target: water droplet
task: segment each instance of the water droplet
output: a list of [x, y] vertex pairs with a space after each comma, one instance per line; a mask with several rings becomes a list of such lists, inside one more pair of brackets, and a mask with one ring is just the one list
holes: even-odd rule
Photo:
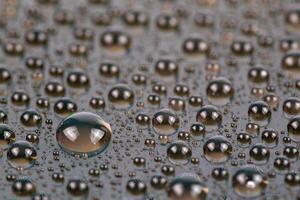
[[270, 120], [271, 116], [271, 111], [269, 107], [265, 102], [261, 101], [256, 101], [250, 105], [248, 110], [248, 114], [252, 122], [259, 124], [260, 126], [264, 126], [268, 124]]
[[192, 154], [191, 148], [184, 142], [182, 141], [176, 141], [169, 145], [169, 146], [167, 149], [167, 153], [168, 157], [172, 163], [179, 165], [186, 164], [188, 163], [191, 158]]
[[262, 141], [270, 148], [275, 147], [277, 145], [278, 141], [278, 134], [275, 130], [269, 129], [267, 129], [263, 131], [261, 135]]
[[289, 170], [290, 166], [290, 162], [287, 158], [283, 157], [278, 157], [274, 159], [274, 167], [278, 173], [283, 174], [284, 174]]
[[146, 191], [147, 187], [146, 185], [142, 180], [138, 179], [132, 179], [127, 182], [127, 186], [126, 186], [128, 191], [132, 194], [137, 195], [144, 194]]
[[64, 117], [69, 115], [77, 111], [77, 106], [75, 102], [74, 102], [70, 99], [66, 97], [64, 98], [62, 98], [56, 101], [54, 105], [54, 112], [60, 116]]
[[190, 130], [191, 133], [194, 138], [198, 139], [200, 137], [202, 138], [204, 135], [206, 131], [205, 126], [200, 123], [195, 123], [191, 125]]
[[215, 163], [219, 163], [226, 162], [229, 158], [232, 152], [232, 146], [228, 140], [223, 136], [213, 136], [206, 141], [203, 147], [203, 150], [205, 158], [209, 161]]
[[251, 166], [247, 166], [238, 170], [234, 175], [232, 179], [232, 182], [234, 190], [239, 196], [247, 198], [252, 198], [260, 196], [266, 187], [268, 183], [267, 178], [256, 168]]
[[36, 110], [32, 109], [29, 109], [22, 113], [22, 114], [20, 118], [21, 123], [25, 126], [29, 128], [36, 128], [41, 125], [42, 121], [42, 117]]
[[73, 180], [69, 180], [67, 184], [67, 191], [71, 194], [75, 196], [80, 196], [84, 195], [88, 193], [89, 188], [86, 182], [82, 180], [78, 179], [71, 179]]
[[133, 105], [134, 101], [134, 93], [127, 85], [121, 84], [119, 84], [110, 89], [110, 90], [108, 94], [108, 98], [109, 100], [116, 109], [127, 109], [131, 107]]
[[231, 46], [231, 51], [235, 54], [241, 56], [245, 56], [250, 55], [254, 52], [254, 48], [251, 42], [241, 40], [237, 40], [233, 42]]
[[167, 188], [168, 196], [169, 196], [169, 200], [180, 200], [184, 199], [193, 200], [205, 200], [208, 193], [208, 189], [204, 184], [200, 182], [197, 175], [193, 174], [182, 174], [182, 175], [175, 177], [169, 184]]
[[176, 75], [178, 68], [178, 66], [174, 61], [166, 59], [160, 59], [162, 60], [158, 60], [155, 65], [155, 69], [156, 73], [164, 77], [168, 77], [174, 75], [172, 76]]
[[16, 106], [25, 106], [29, 104], [30, 100], [30, 98], [28, 94], [24, 92], [18, 91], [17, 91], [13, 93], [11, 97], [11, 99], [12, 103]]
[[216, 105], [224, 105], [228, 103], [232, 100], [234, 93], [234, 89], [230, 81], [225, 78], [222, 77], [211, 80], [206, 89], [206, 92], [210, 102]]
[[29, 142], [25, 141], [17, 141], [10, 146], [7, 152], [7, 159], [9, 164], [13, 167], [19, 169], [25, 169], [31, 167], [35, 162], [37, 158], [37, 153], [35, 149]]
[[282, 68], [286, 74], [294, 78], [299, 78], [300, 76], [300, 63], [299, 65], [298, 61], [300, 57], [300, 52], [298, 51], [291, 51], [293, 52], [288, 52], [282, 59], [281, 64]]
[[237, 139], [240, 144], [240, 146], [244, 147], [248, 147], [251, 143], [251, 136], [249, 134], [245, 133], [240, 133], [237, 135]]
[[222, 120], [222, 115], [219, 109], [216, 107], [212, 105], [205, 105], [207, 106], [203, 106], [197, 113], [197, 117], [196, 115], [197, 121], [198, 121], [205, 125], [207, 131], [212, 132], [210, 131], [216, 130], [221, 126]]
[[300, 185], [300, 175], [298, 173], [292, 172], [290, 172], [286, 174], [285, 177], [285, 182], [290, 185], [293, 186], [295, 186]]
[[171, 111], [167, 109], [162, 109], [154, 115], [152, 120], [153, 128], [155, 132], [161, 135], [171, 135], [175, 133], [178, 129], [180, 125], [180, 121], [177, 115]]
[[214, 168], [212, 171], [212, 175], [215, 179], [220, 181], [228, 179], [229, 175], [229, 173], [227, 169], [221, 167], [219, 168]]
[[79, 112], [74, 114], [73, 114], [63, 120], [59, 125], [56, 134], [56, 138], [58, 143], [62, 149], [69, 153], [73, 155], [81, 155], [86, 154], [89, 156], [93, 156], [103, 151], [108, 145], [112, 136], [112, 131], [110, 125], [104, 121], [101, 117], [95, 114], [88, 112]]
[[249, 81], [253, 82], [251, 83], [260, 84], [265, 83], [269, 81], [269, 72], [265, 69], [264, 68], [259, 66], [260, 67], [255, 67], [251, 68], [248, 72], [248, 77]]
[[88, 76], [84, 73], [80, 71], [72, 71], [74, 72], [70, 72], [67, 77], [67, 82], [70, 87], [77, 88], [81, 88], [85, 89], [85, 88], [89, 87], [90, 81]]
[[0, 124], [0, 146], [1, 148], [5, 148], [9, 146], [8, 145], [14, 142], [16, 138], [16, 134], [14, 132], [8, 125], [4, 124]]
[[268, 160], [270, 156], [270, 152], [265, 145], [261, 144], [255, 144], [250, 150], [249, 155], [250, 153], [251, 158], [253, 158], [256, 165], [261, 164], [265, 164]]
[[282, 109], [284, 113], [287, 118], [290, 118], [296, 115], [300, 114], [300, 99], [296, 97], [291, 97], [287, 99], [283, 102], [283, 104]]
[[29, 196], [35, 193], [36, 189], [36, 188], [33, 182], [28, 179], [24, 178], [20, 178], [22, 179], [18, 179], [13, 182], [12, 189], [15, 194], [19, 196]]
[[295, 116], [297, 117], [293, 117], [289, 122], [287, 126], [287, 128], [290, 138], [296, 142], [300, 142], [300, 116]]
[[150, 182], [152, 187], [156, 189], [161, 189], [165, 187], [167, 183], [167, 181], [166, 177], [160, 175], [156, 175], [152, 177]]

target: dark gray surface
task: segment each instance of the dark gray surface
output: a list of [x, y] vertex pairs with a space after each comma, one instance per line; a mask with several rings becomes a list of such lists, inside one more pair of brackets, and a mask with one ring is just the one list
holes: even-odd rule
[[[248, 121], [248, 106], [256, 99], [250, 95], [251, 86], [247, 79], [250, 60], [256, 64], [263, 64], [270, 73], [270, 84], [276, 88], [276, 93], [280, 98], [280, 105], [277, 111], [272, 111], [272, 119], [267, 128], [272, 128], [279, 132], [283, 131], [275, 148], [270, 148], [270, 158], [267, 164], [257, 166], [267, 174], [274, 171], [273, 163], [277, 153], [282, 155], [284, 145], [281, 139], [287, 135], [286, 128], [288, 121], [283, 115], [281, 107], [284, 100], [291, 96], [299, 96], [299, 90], [293, 88], [287, 89], [283, 83], [296, 81], [286, 76], [278, 76], [282, 71], [280, 62], [284, 54], [279, 48], [279, 41], [287, 36], [283, 12], [294, 5], [285, 1], [241, 1], [235, 6], [230, 5], [225, 1], [220, 1], [212, 6], [201, 5], [192, 0], [182, 1], [132, 1], [114, 0], [108, 5], [91, 5], [82, 0], [61, 0], [59, 4], [46, 6], [30, 0], [16, 0], [16, 15], [6, 19], [7, 26], [0, 29], [1, 40], [5, 41], [9, 38], [8, 31], [15, 30], [21, 35], [17, 40], [25, 44], [26, 50], [24, 58], [10, 57], [0, 50], [0, 61], [13, 73], [13, 81], [10, 85], [0, 86], [8, 93], [2, 96], [9, 102], [0, 106], [8, 113], [8, 124], [15, 130], [18, 140], [24, 140], [27, 133], [32, 132], [25, 129], [21, 124], [19, 118], [24, 109], [16, 108], [9, 100], [12, 92], [20, 89], [26, 91], [31, 97], [30, 108], [36, 108], [35, 101], [38, 95], [46, 96], [43, 85], [54, 78], [49, 76], [48, 69], [51, 64], [65, 65], [70, 62], [73, 67], [65, 67], [65, 75], [63, 79], [56, 79], [66, 85], [66, 95], [77, 102], [78, 111], [90, 111], [98, 114], [112, 126], [113, 134], [111, 142], [107, 149], [98, 156], [85, 159], [77, 159], [67, 154], [60, 149], [56, 141], [55, 135], [58, 124], [62, 119], [53, 112], [53, 104], [59, 98], [50, 98], [51, 106], [47, 112], [40, 111], [43, 117], [43, 124], [39, 131], [40, 142], [36, 147], [38, 155], [37, 165], [20, 172], [8, 165], [5, 150], [0, 161], [1, 170], [0, 185], [0, 199], [18, 199], [12, 192], [11, 187], [12, 183], [6, 180], [6, 174], [15, 174], [19, 177], [28, 177], [36, 184], [37, 191], [47, 193], [51, 199], [74, 199], [66, 190], [66, 184], [69, 179], [78, 177], [86, 181], [90, 187], [87, 199], [146, 199], [151, 196], [157, 199], [168, 199], [165, 190], [156, 190], [151, 187], [150, 180], [153, 175], [161, 174], [161, 165], [171, 164], [166, 155], [167, 145], [161, 145], [151, 126], [147, 129], [140, 129], [134, 120], [137, 113], [146, 113], [151, 117], [160, 109], [147, 103], [147, 95], [152, 93], [153, 82], [158, 81], [166, 84], [168, 88], [168, 96], [161, 96], [161, 108], [168, 107], [168, 97], [174, 97], [173, 88], [178, 83], [189, 85], [190, 95], [201, 95], [204, 100], [204, 105], [210, 104], [207, 99], [205, 89], [207, 85], [205, 66], [209, 59], [193, 60], [183, 54], [181, 47], [183, 40], [190, 36], [195, 35], [215, 44], [213, 49], [217, 52], [217, 58], [210, 61], [221, 64], [220, 76], [230, 79], [235, 89], [235, 97], [229, 105], [219, 107], [223, 113], [223, 124], [218, 132], [208, 133], [203, 141], [190, 140], [189, 144], [192, 149], [192, 157], [200, 158], [199, 164], [174, 165], [176, 172], [174, 176], [184, 173], [199, 174], [199, 178], [209, 189], [208, 199], [243, 199], [235, 194], [232, 188], [231, 179], [235, 172], [249, 160], [249, 148], [241, 148], [236, 141], [236, 133], [243, 132]], [[136, 9], [144, 11], [150, 15], [150, 23], [146, 29], [134, 30], [126, 25], [117, 16], [110, 27], [119, 29], [131, 35], [132, 45], [128, 54], [121, 56], [114, 56], [99, 45], [99, 35], [109, 27], [96, 27], [91, 23], [90, 16], [97, 11], [106, 11], [110, 9], [125, 10]], [[53, 12], [61, 8], [71, 10], [77, 19], [75, 24], [93, 28], [96, 38], [90, 43], [93, 47], [87, 59], [72, 57], [68, 52], [68, 45], [74, 41], [72, 26], [58, 26], [53, 20]], [[233, 152], [230, 160], [223, 164], [209, 163], [203, 156], [203, 143], [209, 137], [217, 134], [230, 135], [229, 139], [233, 147]], [[44, 29], [54, 27], [57, 33], [49, 37], [48, 48], [36, 47], [26, 44], [23, 36], [27, 29], [24, 24], [28, 21], [26, 13], [29, 9], [37, 9], [43, 16], [42, 20], [36, 20], [33, 28]], [[106, 96], [113, 84], [126, 82], [135, 93], [135, 105], [129, 109], [125, 111], [113, 110]], [[268, 178], [269, 183], [260, 199], [296, 199], [299, 192], [299, 186], [291, 187], [284, 183], [284, 175], [278, 174], [273, 178]], [[225, 33], [237, 39], [244, 38], [254, 44], [255, 51], [252, 57], [236, 57], [238, 63], [236, 67], [227, 66], [225, 62], [232, 54], [230, 50], [231, 41], [224, 41]], [[166, 33], [158, 30], [155, 24], [156, 17], [161, 13], [175, 13], [178, 8], [187, 11], [187, 17], [180, 18], [180, 30]], [[66, 75], [77, 67], [89, 74], [91, 86], [86, 93], [77, 95], [75, 90], [68, 87], [66, 83]], [[31, 54], [45, 58], [44, 78], [39, 87], [33, 88], [32, 72], [24, 67], [24, 59]], [[154, 63], [161, 58], [168, 58], [178, 61], [179, 67], [178, 77], [167, 81], [154, 73]], [[261, 33], [268, 34], [274, 38], [274, 45], [270, 49], [257, 46], [257, 36], [244, 36], [239, 29], [248, 21], [257, 24]], [[106, 80], [97, 73], [99, 64], [105, 61], [112, 61], [120, 65], [121, 73], [119, 80]], [[143, 196], [132, 196], [126, 190], [126, 184], [132, 171], [147, 184], [147, 193]], [[196, 121], [197, 108], [192, 108], [186, 100], [186, 111], [176, 113], [180, 118], [180, 130], [189, 130], [190, 125]], [[216, 23], [213, 28], [199, 28], [192, 22], [196, 11], [213, 14]], [[230, 174], [228, 181], [217, 182], [211, 176], [212, 167], [222, 166], [228, 169]], [[96, 111], [89, 106], [89, 98], [102, 94], [107, 105], [104, 110]], [[131, 75], [138, 72], [145, 74], [147, 78], [147, 86], [135, 86], [131, 80]], [[93, 177], [88, 174], [89, 168], [98, 168], [102, 164], [108, 164], [108, 171], [101, 171], [100, 177]], [[65, 173], [65, 182], [61, 184], [55, 183], [50, 176], [56, 171]], [[150, 150], [143, 145], [146, 138], [153, 138], [157, 141], [156, 149]], [[244, 19], [243, 12], [249, 9], [258, 12], [257, 19]], [[146, 165], [142, 167], [135, 166], [132, 159], [137, 156], [146, 158]], [[221, 25], [227, 18], [236, 21], [236, 28], [226, 29]], [[299, 172], [300, 168], [299, 161], [291, 163], [291, 171]], [[52, 152], [56, 149], [60, 151], [60, 161], [53, 160]], [[53, 124], [50, 129], [45, 123], [45, 119], [53, 119]], [[54, 51], [59, 48], [65, 52], [63, 56], [57, 56]], [[1, 9], [8, 5], [8, 1], [2, 0], [0, 4]], [[252, 139], [252, 144], [261, 142], [260, 136]], [[163, 158], [161, 163], [154, 162], [155, 155]], [[189, 74], [186, 70], [190, 66], [194, 67], [194, 72]], [[246, 153], [246, 158], [238, 158], [238, 153]], [[140, 102], [144, 102], [144, 109], [135, 106]], [[238, 121], [233, 123], [232, 115], [238, 116]], [[148, 71], [141, 71], [141, 65], [145, 65]], [[177, 140], [177, 134], [171, 136], [171, 141]], [[121, 178], [116, 177], [115, 173], [123, 173]], [[95, 183], [101, 183], [102, 187], [95, 187]], [[79, 11], [80, 7], [85, 11], [82, 15]], [[231, 162], [237, 162], [238, 166], [233, 166]], [[293, 143], [299, 150], [299, 144]], [[231, 127], [232, 122], [237, 128]], [[80, 67], [79, 62], [85, 63]], [[64, 168], [59, 167], [64, 164]]]

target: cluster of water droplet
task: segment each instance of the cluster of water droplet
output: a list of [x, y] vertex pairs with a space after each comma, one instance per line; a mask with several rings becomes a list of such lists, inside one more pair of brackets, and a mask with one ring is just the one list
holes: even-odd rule
[[182, 1], [66, 0], [31, 0], [21, 1], [2, 0], [0, 4], [0, 127], [0, 160], [2, 179], [0, 179], [0, 200], [24, 198], [37, 200], [60, 199], [158, 199], [181, 200], [220, 199], [300, 199], [299, 147], [300, 139], [300, 43], [298, 39], [300, 32], [300, 9], [296, 0], [288, 2], [278, 0], [270, 1], [208, 0]]

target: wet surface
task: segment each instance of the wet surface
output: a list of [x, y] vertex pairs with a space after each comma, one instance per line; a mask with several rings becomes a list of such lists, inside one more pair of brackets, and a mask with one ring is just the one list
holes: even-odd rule
[[300, 39], [300, 2], [275, 0], [226, 0], [222, 1], [210, 0], [162, 1], [146, 0], [77, 0], [1, 0], [0, 5], [0, 155], [1, 176], [0, 181], [0, 199], [6, 200], [17, 199], [89, 199], [93, 200], [108, 199], [140, 200], [145, 199], [171, 200], [186, 199], [300, 199], [300, 165], [298, 160], [300, 135]]

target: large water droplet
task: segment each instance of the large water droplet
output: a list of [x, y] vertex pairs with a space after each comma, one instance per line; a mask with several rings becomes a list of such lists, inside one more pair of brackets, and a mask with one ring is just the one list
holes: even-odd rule
[[134, 93], [131, 88], [130, 89], [127, 85], [121, 84], [119, 84], [110, 89], [110, 90], [108, 94], [108, 98], [112, 105], [117, 109], [127, 109], [131, 107], [133, 105], [134, 101]]
[[34, 184], [31, 180], [25, 178], [21, 178], [16, 180], [15, 180], [12, 186], [12, 189], [15, 194], [19, 196], [29, 196], [36, 192], [36, 188]]
[[292, 118], [289, 122], [287, 126], [287, 128], [290, 138], [296, 142], [300, 142], [300, 116], [295, 116], [297, 117]]
[[220, 77], [213, 80], [208, 84], [206, 91], [208, 97], [210, 102], [216, 105], [224, 105], [230, 102], [230, 101], [233, 97], [234, 93], [234, 89], [230, 81], [225, 78]]
[[167, 154], [171, 162], [172, 162], [179, 165], [182, 164], [187, 164], [190, 159], [192, 155], [192, 153], [191, 149], [185, 142], [181, 141], [178, 141], [173, 143], [168, 147], [167, 152]]
[[180, 125], [180, 121], [177, 115], [173, 112], [167, 109], [163, 109], [161, 110], [155, 114], [152, 120], [153, 128], [155, 132], [161, 135], [170, 135], [175, 133], [178, 129]]
[[253, 103], [249, 106], [248, 113], [249, 117], [251, 121], [260, 125], [260, 126], [264, 126], [268, 124], [270, 120], [271, 116], [271, 111], [269, 107], [265, 102], [261, 101], [257, 101]]
[[209, 139], [208, 139], [204, 145], [203, 149], [204, 153], [206, 159], [211, 162], [218, 163], [226, 162], [231, 154], [232, 152], [232, 146], [228, 140], [223, 136], [214, 136]]
[[206, 105], [199, 110], [196, 117], [198, 121], [205, 125], [207, 131], [210, 131], [217, 130], [220, 126], [222, 122], [222, 115], [219, 109], [216, 107], [212, 105]]
[[205, 200], [208, 192], [208, 188], [201, 183], [198, 179], [197, 175], [191, 174], [183, 174], [183, 175], [176, 177], [172, 180], [168, 186], [167, 190], [168, 192], [169, 200]]
[[268, 184], [267, 179], [259, 170], [253, 167], [243, 167], [236, 172], [232, 179], [233, 186], [236, 193], [241, 196], [244, 197], [251, 198], [258, 197], [262, 192]]
[[7, 158], [10, 165], [15, 168], [19, 169], [23, 169], [31, 167], [35, 162], [37, 158], [37, 153], [33, 146], [28, 142], [24, 141], [17, 141], [11, 145], [7, 152]]
[[6, 146], [14, 142], [16, 137], [16, 136], [14, 132], [8, 125], [4, 124], [0, 124], [0, 147], [3, 148], [8, 147]]
[[88, 112], [79, 112], [69, 116], [60, 123], [57, 130], [56, 137], [58, 143], [61, 147], [65, 151], [74, 155], [78, 154], [82, 155], [83, 154], [87, 154], [88, 156], [92, 156], [97, 154], [104, 150], [108, 145], [112, 136], [112, 131], [110, 125], [104, 121], [101, 117], [95, 114]]

